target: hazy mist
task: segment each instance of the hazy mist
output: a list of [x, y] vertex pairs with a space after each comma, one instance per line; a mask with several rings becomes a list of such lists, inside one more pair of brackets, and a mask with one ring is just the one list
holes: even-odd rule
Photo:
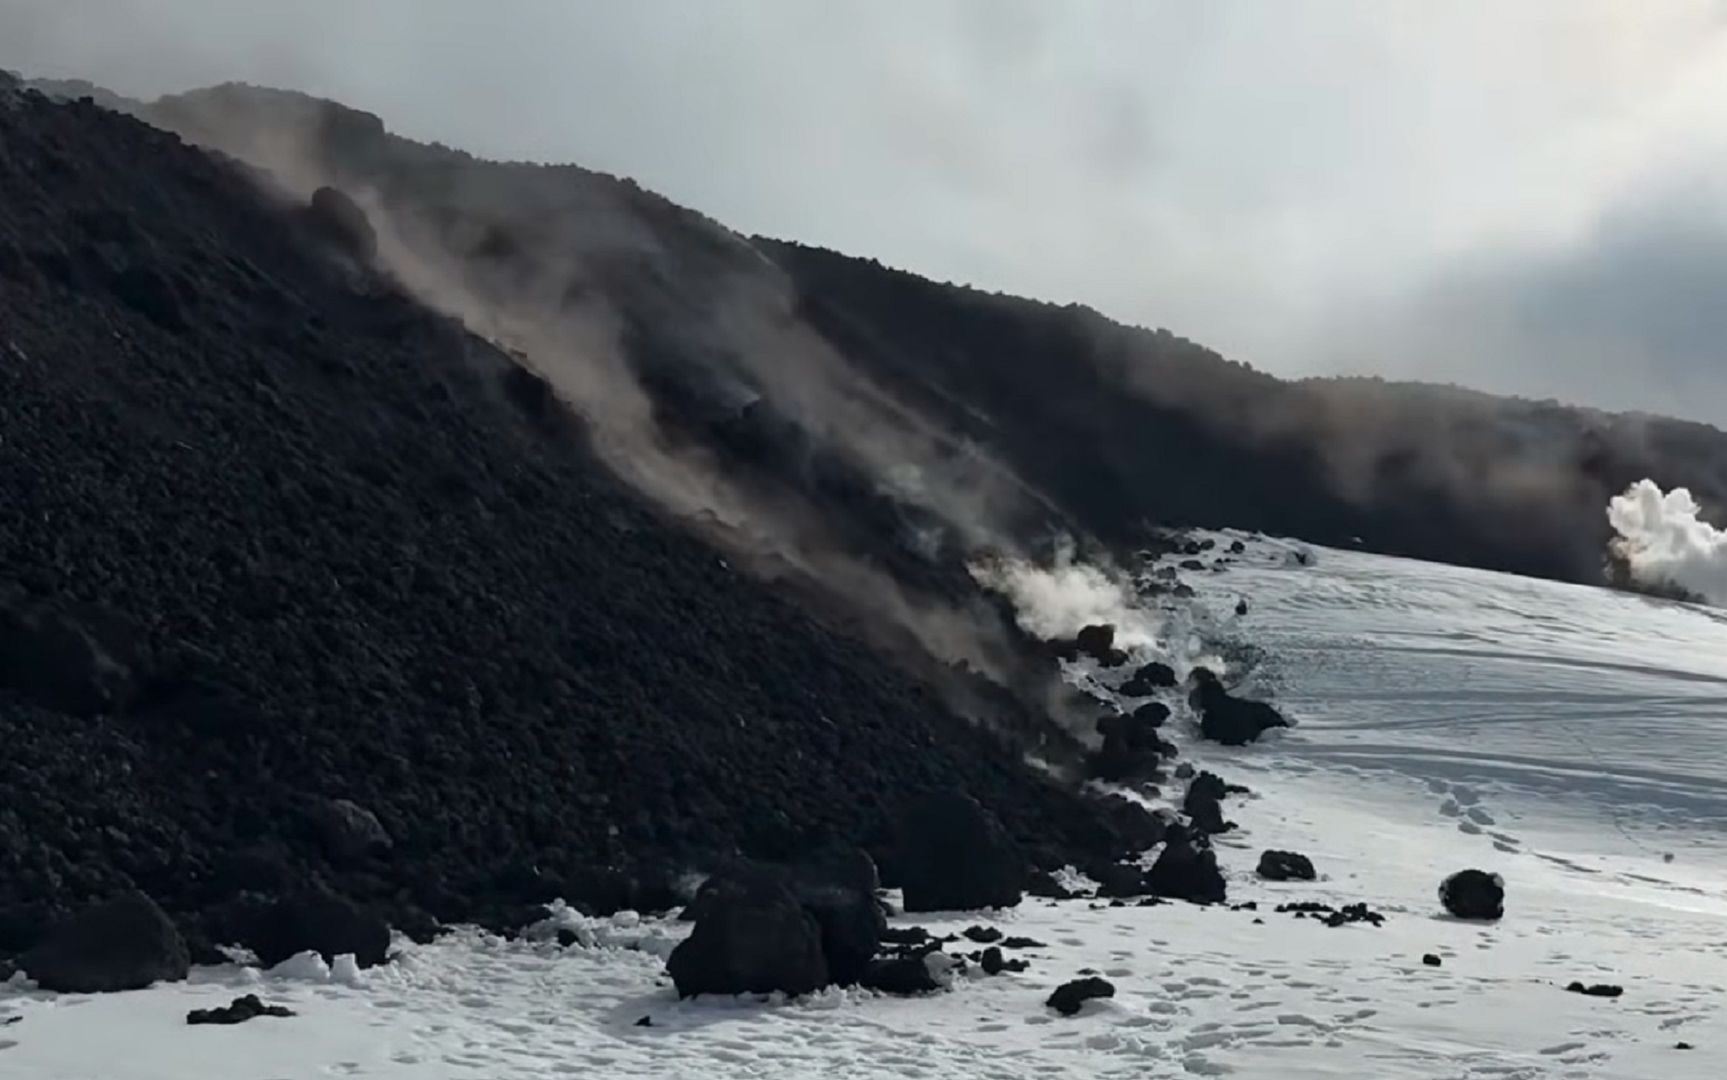
[[34, 75], [83, 77], [140, 97], [233, 79], [298, 88], [379, 113], [398, 132], [498, 157], [569, 161], [628, 176], [738, 228], [836, 247], [945, 279], [1093, 306], [1118, 319], [1171, 329], [1280, 374], [1369, 372], [1727, 422], [1727, 310], [1713, 296], [1727, 271], [1727, 8], [1718, 0], [1559, 0], [1440, 4], [1427, 0], [1045, 3], [1035, 0], [739, 0], [735, 2], [508, 0], [302, 0], [294, 5], [214, 0], [0, 0], [0, 65]]

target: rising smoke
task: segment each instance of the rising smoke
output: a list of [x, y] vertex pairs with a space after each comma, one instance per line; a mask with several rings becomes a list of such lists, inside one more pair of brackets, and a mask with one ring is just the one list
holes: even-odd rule
[[1051, 513], [1042, 499], [980, 447], [951, 437], [877, 385], [800, 318], [795, 288], [782, 270], [735, 233], [624, 182], [577, 168], [494, 163], [388, 135], [378, 118], [294, 93], [230, 85], [135, 106], [145, 118], [260, 167], [295, 202], [324, 184], [342, 188], [366, 210], [377, 235], [377, 262], [419, 299], [509, 351], [546, 381], [581, 418], [594, 449], [617, 474], [721, 545], [758, 577], [789, 578], [836, 601], [840, 618], [891, 647], [910, 644], [923, 655], [1015, 687], [1018, 647], [994, 608], [964, 589], [963, 559], [975, 550], [1017, 551], [1026, 523]]
[[1681, 487], [1664, 493], [1655, 482], [1644, 478], [1608, 503], [1607, 517], [1616, 534], [1610, 545], [1610, 556], [1621, 565], [1633, 584], [1652, 590], [1685, 595], [1719, 606], [1727, 606], [1727, 532], [1702, 519], [1702, 510], [1690, 491]]
[[1121, 572], [1100, 562], [1081, 562], [1070, 539], [1058, 543], [1052, 559], [1045, 565], [1020, 557], [982, 557], [971, 562], [970, 571], [978, 583], [1010, 600], [1020, 629], [1044, 641], [1071, 638], [1088, 625], [1107, 624], [1115, 627], [1115, 644], [1126, 649], [1156, 647], [1161, 626], [1155, 615], [1139, 606], [1131, 584]]

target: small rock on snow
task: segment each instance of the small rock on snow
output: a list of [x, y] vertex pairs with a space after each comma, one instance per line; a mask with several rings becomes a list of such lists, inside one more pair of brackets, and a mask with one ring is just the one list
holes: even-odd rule
[[255, 995], [248, 994], [235, 998], [228, 1006], [191, 1010], [187, 1015], [187, 1024], [192, 1025], [229, 1025], [238, 1024], [261, 1016], [288, 1017], [296, 1014], [286, 1007], [275, 1005], [266, 1005]]
[[1071, 981], [1057, 988], [1046, 1001], [1046, 1005], [1064, 1016], [1077, 1015], [1085, 1001], [1098, 998], [1112, 998], [1115, 993], [1115, 986], [1103, 978], [1093, 976]]

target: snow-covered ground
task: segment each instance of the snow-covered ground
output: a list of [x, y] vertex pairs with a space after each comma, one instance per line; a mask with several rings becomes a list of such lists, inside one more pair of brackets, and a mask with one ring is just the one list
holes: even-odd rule
[[[1190, 747], [1198, 760], [1256, 791], [1226, 808], [1243, 829], [1218, 841], [1234, 901], [1259, 900], [1259, 912], [1166, 905], [1144, 908], [1030, 900], [1014, 911], [914, 920], [935, 931], [988, 922], [1044, 942], [1024, 975], [963, 977], [943, 996], [903, 1000], [837, 990], [799, 1001], [676, 1001], [661, 959], [685, 928], [659, 921], [582, 924], [596, 944], [569, 948], [465, 934], [406, 952], [392, 967], [334, 980], [318, 969], [264, 975], [238, 968], [201, 972], [192, 983], [109, 997], [58, 996], [0, 987], [0, 1076], [49, 1080], [241, 1080], [313, 1077], [891, 1077], [1184, 1076], [1420, 1078], [1717, 1078], [1727, 1035], [1727, 831], [1727, 620], [1721, 613], [1592, 590], [1322, 549], [1302, 568], [1281, 544], [1255, 543], [1243, 563], [1222, 574], [1184, 575], [1200, 589], [1196, 626], [1252, 645], [1248, 685], [1273, 697], [1302, 723], [1245, 750]], [[1434, 898], [1440, 877], [1468, 865], [1500, 872], [1508, 882], [1507, 918], [1489, 927], [1446, 919]], [[186, 1027], [184, 1013], [252, 990], [301, 1014], [228, 1028]], [[1276, 901], [1367, 902], [1387, 915], [1386, 925], [1333, 928], [1270, 911]], [[1116, 983], [1118, 996], [1064, 1020], [1041, 1005], [1049, 990], [1089, 967]], [[1258, 883], [1250, 869], [1266, 846], [1310, 854], [1324, 879], [1312, 885]], [[1564, 992], [1569, 981], [1622, 983], [1625, 996], [1609, 1001]]]

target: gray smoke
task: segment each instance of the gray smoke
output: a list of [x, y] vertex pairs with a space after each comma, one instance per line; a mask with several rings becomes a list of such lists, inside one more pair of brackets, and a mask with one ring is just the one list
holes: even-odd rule
[[905, 636], [930, 658], [1015, 684], [1014, 649], [996, 615], [978, 596], [932, 596], [860, 556], [794, 485], [770, 490], [741, 477], [707, 445], [667, 429], [644, 375], [658, 371], [706, 416], [747, 425], [763, 405], [795, 424], [791, 467], [803, 447], [847, 462], [885, 499], [916, 512], [922, 524], [896, 539], [908, 554], [933, 562], [944, 550], [1013, 549], [1008, 521], [1041, 501], [978, 447], [955, 443], [857, 371], [800, 318], [790, 281], [741, 237], [625, 183], [577, 169], [490, 164], [450, 150], [386, 138], [377, 119], [296, 94], [233, 86], [128, 107], [197, 141], [255, 165], [283, 198], [300, 203], [321, 185], [338, 186], [365, 208], [378, 236], [378, 263], [420, 299], [510, 351], [545, 380], [583, 420], [594, 448], [619, 475], [731, 552], [752, 574], [791, 580], [841, 601], [839, 615], [894, 647]]

